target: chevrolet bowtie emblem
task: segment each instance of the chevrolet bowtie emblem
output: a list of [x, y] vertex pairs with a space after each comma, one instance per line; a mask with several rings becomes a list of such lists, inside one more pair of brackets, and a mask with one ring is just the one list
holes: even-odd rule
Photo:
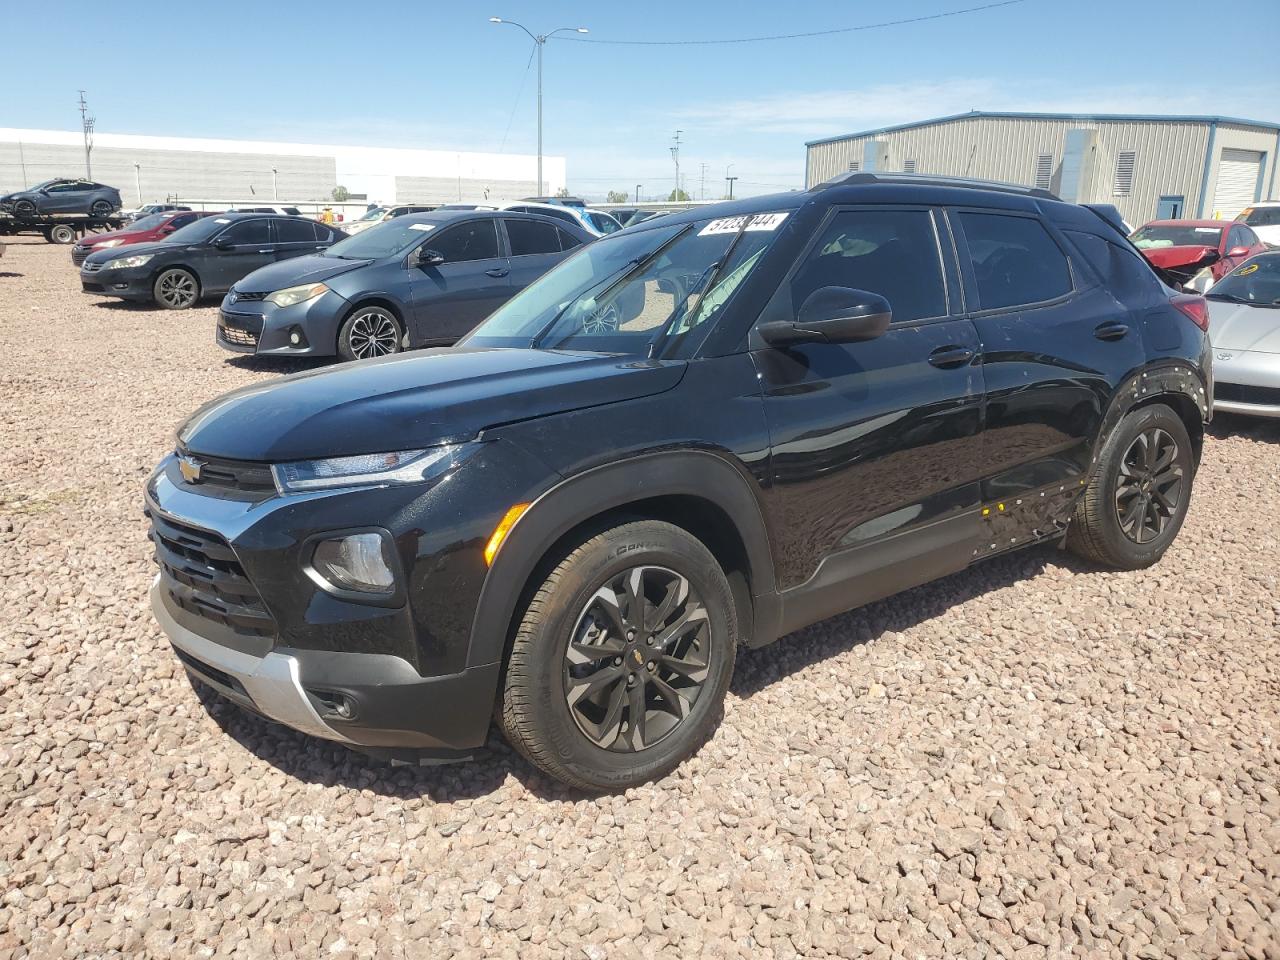
[[194, 484], [200, 482], [202, 470], [202, 462], [186, 456], [178, 456], [180, 471], [185, 482]]

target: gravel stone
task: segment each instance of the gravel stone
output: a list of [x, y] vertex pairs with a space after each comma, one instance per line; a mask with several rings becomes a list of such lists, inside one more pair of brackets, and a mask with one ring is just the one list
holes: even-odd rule
[[265, 722], [190, 686], [145, 601], [154, 570], [141, 511], [141, 487], [186, 413], [224, 391], [316, 364], [246, 361], [214, 346], [215, 304], [176, 314], [83, 296], [66, 248], [17, 237], [0, 263], [0, 332], [8, 348], [0, 376], [0, 602], [0, 956], [376, 957], [445, 956], [544, 957], [1276, 957], [1280, 937], [1280, 424], [1221, 417], [1212, 425], [1185, 530], [1159, 566], [1129, 573], [1100, 572], [1050, 547], [1005, 557], [806, 629], [762, 651], [742, 651], [721, 725], [701, 752], [663, 781], [599, 799], [570, 792], [532, 770], [496, 737], [476, 763], [397, 769]]

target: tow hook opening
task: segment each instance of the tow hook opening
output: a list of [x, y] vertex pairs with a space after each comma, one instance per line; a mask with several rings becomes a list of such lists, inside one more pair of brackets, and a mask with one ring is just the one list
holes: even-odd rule
[[353, 720], [357, 715], [357, 709], [355, 700], [345, 694], [335, 691], [304, 688], [317, 710], [318, 715], [323, 719], [336, 719], [346, 721]]

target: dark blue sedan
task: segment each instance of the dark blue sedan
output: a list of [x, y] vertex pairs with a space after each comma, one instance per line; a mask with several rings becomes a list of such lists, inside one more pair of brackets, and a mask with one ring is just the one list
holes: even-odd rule
[[219, 315], [217, 343], [231, 351], [264, 355], [338, 356], [349, 360], [383, 356], [411, 348], [452, 344], [502, 304], [593, 237], [583, 229], [542, 216], [498, 211], [438, 210], [430, 213], [398, 218], [332, 245], [324, 253], [266, 266], [237, 281], [224, 298]]

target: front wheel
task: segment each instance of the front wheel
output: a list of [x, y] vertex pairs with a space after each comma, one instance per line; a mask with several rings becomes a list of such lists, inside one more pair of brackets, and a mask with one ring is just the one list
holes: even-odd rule
[[18, 200], [14, 206], [14, 213], [17, 217], [27, 219], [34, 217], [37, 211], [34, 203], [29, 200]]
[[1184, 423], [1170, 407], [1157, 404], [1132, 411], [1119, 422], [1102, 447], [1093, 475], [1069, 526], [1067, 544], [1073, 551], [1090, 560], [1118, 569], [1140, 569], [1158, 562], [1178, 534], [1187, 513], [1196, 465], [1193, 448]]
[[182, 268], [171, 268], [160, 273], [153, 286], [154, 299], [159, 305], [167, 309], [178, 310], [190, 308], [199, 298], [199, 285], [194, 275]]
[[356, 307], [344, 322], [339, 333], [337, 346], [340, 356], [346, 360], [364, 359], [390, 355], [402, 350], [402, 331], [396, 318], [386, 309], [378, 306]]
[[636, 521], [600, 533], [575, 548], [546, 577], [523, 613], [507, 666], [499, 719], [508, 741], [544, 772], [574, 787], [594, 791], [620, 790], [666, 775], [700, 746], [716, 724], [733, 669], [737, 639], [736, 615], [729, 586], [719, 564], [703, 544], [682, 529], [661, 521]]

